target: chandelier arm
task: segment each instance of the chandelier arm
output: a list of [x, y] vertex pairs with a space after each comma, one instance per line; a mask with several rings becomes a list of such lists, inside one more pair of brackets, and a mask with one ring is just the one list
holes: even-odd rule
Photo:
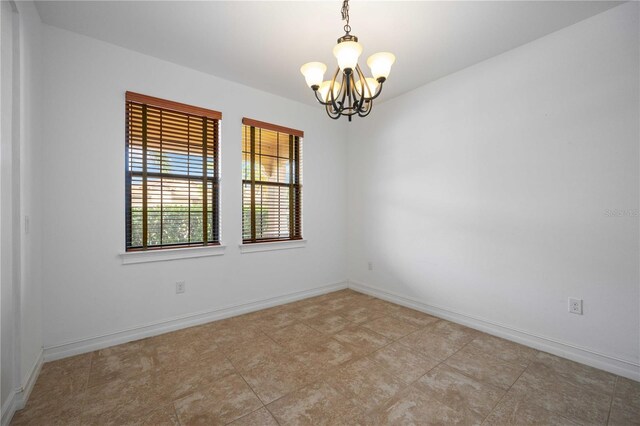
[[366, 101], [366, 99], [364, 95], [359, 98], [358, 97], [357, 90], [354, 90], [354, 95], [356, 110], [359, 116], [360, 114], [360, 113], [363, 108], [364, 104]]
[[[370, 90], [368, 84], [362, 71], [358, 64], [356, 66], [356, 70], [359, 79], [361, 91], [361, 96], [359, 102], [356, 102], [357, 106], [358, 115], [360, 115], [360, 112], [363, 108], [365, 101], [369, 99], [366, 95], [365, 89]], [[354, 98], [358, 99], [357, 98], [357, 89], [355, 81], [354, 83]]]
[[323, 105], [329, 105], [330, 103], [331, 102], [326, 102], [322, 100], [318, 94], [318, 90], [314, 91], [315, 96], [319, 103]]
[[360, 118], [361, 117], [365, 117], [369, 115], [372, 110], [372, 101], [368, 101], [367, 104], [368, 104], [368, 108], [363, 112], [358, 114]]
[[348, 95], [349, 101], [349, 109], [352, 110], [357, 110], [358, 104], [359, 102], [357, 98], [357, 95], [355, 86], [354, 71], [352, 71], [348, 76], [348, 81], [349, 91]]
[[382, 90], [382, 89], [384, 82], [380, 82], [376, 91], [376, 93], [372, 98], [371, 96], [370, 100], [374, 100], [375, 99], [381, 94]]
[[[352, 71], [349, 75], [345, 75], [343, 79], [346, 79], [346, 87], [345, 94], [347, 99], [347, 103], [345, 109], [349, 110], [353, 108], [352, 91], [353, 93], [352, 80], [353, 80], [352, 75]], [[343, 106], [344, 108], [344, 103]]]
[[[338, 74], [340, 70], [339, 66], [335, 72], [330, 85], [329, 90], [329, 94], [328, 98], [332, 102], [330, 102], [334, 109], [334, 110], [338, 111], [339, 110], [338, 106], [336, 102], [336, 98], [334, 90], [335, 85]], [[338, 95], [339, 96], [343, 89], [343, 85], [342, 85], [339, 90]], [[344, 81], [344, 76], [343, 79]]]
[[332, 106], [329, 102], [325, 107], [326, 112], [329, 117], [333, 119], [338, 119], [341, 115], [341, 113], [335, 110], [332, 110]]
[[370, 97], [366, 96], [367, 91], [370, 95], [371, 91], [369, 87], [365, 77], [364, 74], [359, 66], [360, 65], [356, 65], [356, 71], [358, 74], [362, 96], [362, 97], [366, 99], [370, 99]]

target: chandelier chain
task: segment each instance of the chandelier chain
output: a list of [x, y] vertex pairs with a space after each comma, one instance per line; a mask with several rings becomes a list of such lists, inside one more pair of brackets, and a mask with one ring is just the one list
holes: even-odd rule
[[351, 28], [349, 24], [349, 8], [348, 1], [350, 0], [344, 0], [343, 3], [342, 10], [341, 8], [342, 20], [343, 20], [347, 21], [344, 27], [345, 32], [348, 36], [349, 32], [350, 34]]

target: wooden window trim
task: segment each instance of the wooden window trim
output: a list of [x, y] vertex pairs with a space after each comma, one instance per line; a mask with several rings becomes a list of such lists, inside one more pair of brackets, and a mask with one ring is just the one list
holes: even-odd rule
[[185, 113], [210, 118], [214, 120], [222, 120], [222, 113], [218, 111], [203, 108], [177, 102], [128, 91], [126, 93], [126, 101], [136, 102], [181, 113]]
[[303, 131], [278, 125], [273, 124], [244, 117], [242, 120], [242, 124], [252, 127], [260, 128], [265, 129], [300, 137], [304, 137], [304, 133]]

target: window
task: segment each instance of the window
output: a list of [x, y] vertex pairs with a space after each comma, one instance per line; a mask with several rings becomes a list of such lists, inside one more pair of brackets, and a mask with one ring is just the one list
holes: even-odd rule
[[244, 118], [243, 124], [243, 243], [251, 243], [302, 239], [301, 230], [302, 164], [302, 142], [303, 132], [250, 119]]
[[219, 122], [222, 113], [133, 93], [126, 92], [126, 251], [210, 245], [219, 245]]

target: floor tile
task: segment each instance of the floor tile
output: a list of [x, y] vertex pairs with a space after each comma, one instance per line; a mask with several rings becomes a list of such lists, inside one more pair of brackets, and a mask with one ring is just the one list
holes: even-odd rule
[[323, 315], [327, 314], [327, 309], [320, 303], [314, 303], [308, 304], [297, 308], [292, 312], [298, 321], [305, 321]]
[[236, 426], [279, 426], [275, 419], [273, 417], [271, 413], [264, 407], [257, 410], [242, 417], [238, 419], [231, 423], [231, 425]]
[[640, 417], [640, 383], [513, 343], [445, 320], [349, 290], [343, 290], [160, 335], [53, 362], [45, 363], [25, 408], [16, 413], [11, 425], [153, 425], [226, 424], [277, 425], [269, 407], [277, 411], [280, 424], [382, 425], [393, 424], [478, 424], [488, 412], [487, 424], [597, 424], [624, 425], [637, 424]]
[[393, 316], [399, 319], [409, 323], [417, 327], [422, 328], [426, 327], [433, 324], [439, 320], [439, 318], [411, 309], [404, 307], [400, 307], [397, 311], [391, 314]]
[[383, 403], [389, 399], [406, 386], [404, 382], [398, 378], [378, 368], [375, 362], [368, 358], [363, 358], [346, 364], [325, 380], [329, 384], [339, 390], [345, 397], [353, 400], [366, 411], [370, 410]]
[[382, 348], [368, 356], [372, 359], [386, 371], [400, 378], [406, 383], [412, 383], [437, 365], [439, 361], [434, 360], [419, 354], [396, 342]]
[[477, 331], [468, 327], [448, 321], [444, 320], [440, 320], [432, 325], [429, 329], [432, 333], [444, 336], [449, 337], [456, 340], [464, 340], [469, 342], [477, 337], [480, 333]]
[[482, 418], [472, 415], [468, 412], [458, 411], [425, 394], [414, 386], [410, 386], [379, 408], [374, 411], [367, 420], [366, 424], [385, 425], [451, 425], [455, 424], [474, 425], [480, 425]]
[[352, 323], [339, 315], [334, 313], [322, 315], [305, 321], [305, 324], [318, 331], [327, 334], [334, 334], [344, 329], [345, 328], [353, 325]]
[[493, 426], [514, 425], [547, 425], [554, 426], [573, 425], [577, 426], [578, 424], [564, 417], [552, 413], [533, 403], [528, 398], [519, 398], [507, 396], [499, 403], [485, 420], [484, 424]]
[[240, 371], [245, 371], [255, 367], [260, 363], [268, 359], [286, 354], [287, 350], [265, 334], [261, 333], [252, 340], [237, 344], [226, 354], [228, 358], [236, 369]]
[[226, 353], [232, 352], [239, 346], [255, 340], [257, 338], [263, 335], [263, 332], [256, 327], [248, 327], [241, 323], [227, 327], [221, 327], [214, 331], [210, 337], [213, 343], [217, 344], [218, 348]]
[[183, 397], [195, 391], [201, 387], [209, 386], [210, 383], [224, 376], [235, 373], [234, 367], [221, 352], [216, 353], [204, 353], [201, 357], [194, 360], [188, 365], [183, 364], [179, 365], [174, 368], [167, 366], [154, 372], [153, 375], [154, 385], [163, 398], [171, 402], [175, 400]]
[[[477, 415], [483, 418], [487, 416], [506, 392], [498, 387], [483, 383], [466, 376], [453, 369], [441, 364], [441, 365], [433, 369], [415, 382], [415, 386], [434, 398], [439, 400], [448, 406], [459, 411], [463, 411], [470, 410]], [[473, 413], [468, 416], [473, 417]]]
[[538, 352], [534, 358], [535, 362], [541, 363], [553, 370], [557, 374], [569, 379], [574, 383], [585, 389], [596, 392], [613, 393], [616, 376], [610, 373], [600, 370], [543, 352]]
[[311, 345], [317, 343], [321, 340], [325, 340], [326, 336], [322, 333], [302, 323], [296, 323], [291, 325], [267, 332], [268, 336], [288, 350], [291, 351], [298, 351], [306, 349]]
[[629, 410], [622, 406], [616, 404], [612, 406], [608, 421], [608, 425], [613, 426], [625, 426], [640, 425], [640, 412], [637, 410]]
[[86, 424], [83, 417], [83, 410], [85, 399], [85, 395], [75, 395], [62, 400], [47, 398], [30, 398], [25, 409], [16, 412], [10, 423], [13, 426], [53, 425], [60, 426], [78, 426]]
[[367, 306], [377, 310], [382, 311], [386, 315], [390, 315], [398, 312], [406, 308], [392, 303], [387, 301], [375, 298], [370, 298]]
[[265, 405], [281, 397], [302, 387], [318, 378], [317, 373], [307, 369], [304, 364], [297, 361], [292, 357], [288, 355], [280, 357], [268, 359], [249, 370], [241, 372], [242, 376], [256, 393]]
[[355, 324], [359, 324], [370, 321], [379, 317], [384, 316], [384, 312], [370, 307], [358, 305], [349, 305], [344, 308], [336, 311], [336, 313]]
[[344, 329], [333, 336], [337, 341], [350, 345], [364, 355], [365, 354], [373, 351], [391, 342], [389, 339], [363, 327], [357, 327], [353, 326]]
[[508, 392], [513, 396], [527, 399], [531, 402], [555, 414], [572, 419], [577, 419], [577, 423], [605, 424], [611, 403], [611, 395], [607, 394], [588, 391], [556, 373], [554, 370], [542, 364], [533, 362]]
[[175, 332], [143, 340], [147, 345], [156, 351], [156, 359], [158, 367], [163, 368], [175, 368], [179, 366], [188, 366], [207, 353], [220, 352], [219, 346], [211, 340], [212, 332], [202, 333], [202, 332], [190, 334]]
[[419, 329], [419, 328], [411, 324], [390, 316], [384, 316], [364, 323], [363, 322], [362, 326], [392, 340], [396, 340]]
[[280, 425], [335, 425], [338, 419], [343, 419], [347, 416], [354, 416], [360, 409], [351, 400], [345, 399], [335, 387], [323, 382], [319, 382], [308, 386], [271, 403], [267, 407]]
[[107, 383], [110, 381], [120, 379], [131, 377], [152, 371], [159, 366], [157, 357], [157, 353], [154, 347], [148, 345], [142, 341], [138, 341], [96, 351], [93, 355], [91, 369], [88, 384], [89, 387]]
[[615, 391], [614, 401], [630, 409], [640, 410], [640, 382], [623, 377], [619, 377], [616, 384]]
[[43, 365], [39, 376], [30, 395], [30, 400], [35, 401], [45, 398], [51, 400], [61, 400], [79, 395], [84, 392], [87, 387], [93, 353], [87, 353], [56, 361], [48, 362]]
[[335, 298], [324, 301], [324, 306], [327, 312], [335, 312], [344, 309], [352, 303], [352, 297], [338, 297], [340, 298]]
[[474, 334], [465, 332], [455, 332], [450, 334], [446, 334], [442, 332], [436, 333], [432, 331], [432, 327], [428, 327], [403, 337], [398, 341], [419, 353], [435, 360], [442, 361], [452, 355], [463, 347], [474, 338]]
[[355, 351], [346, 345], [330, 338], [315, 344], [303, 351], [292, 354], [292, 357], [304, 365], [309, 369], [313, 370], [319, 373], [330, 371], [354, 358], [356, 355]]
[[640, 382], [635, 381], [618, 376], [613, 399], [609, 419], [609, 425], [640, 424]]
[[528, 366], [532, 359], [537, 354], [537, 350], [504, 339], [483, 333], [480, 333], [468, 346], [485, 353], [500, 360], [520, 365], [524, 367]]
[[125, 421], [120, 425], [133, 426], [180, 426], [178, 418], [172, 403], [170, 405], [155, 410], [147, 414], [139, 415], [134, 415]]
[[284, 311], [280, 312], [277, 312], [273, 314], [265, 316], [260, 319], [259, 328], [263, 331], [267, 333], [274, 330], [291, 325], [298, 321], [298, 320], [294, 312], [288, 311]]
[[136, 376], [113, 379], [108, 382], [89, 387], [86, 392], [86, 397], [82, 415], [84, 424], [111, 424], [115, 425], [123, 424], [132, 419], [139, 418], [155, 410], [165, 402], [164, 397], [159, 394], [152, 373], [143, 373]]
[[489, 355], [473, 346], [468, 345], [445, 360], [446, 364], [477, 380], [494, 385], [506, 390], [515, 382], [525, 369], [527, 367], [520, 364], [516, 364], [509, 362], [503, 361], [495, 356]]
[[226, 424], [256, 410], [263, 405], [239, 374], [232, 374], [211, 383], [211, 385], [176, 401], [174, 404], [180, 423], [184, 425], [200, 424], [205, 425]]

